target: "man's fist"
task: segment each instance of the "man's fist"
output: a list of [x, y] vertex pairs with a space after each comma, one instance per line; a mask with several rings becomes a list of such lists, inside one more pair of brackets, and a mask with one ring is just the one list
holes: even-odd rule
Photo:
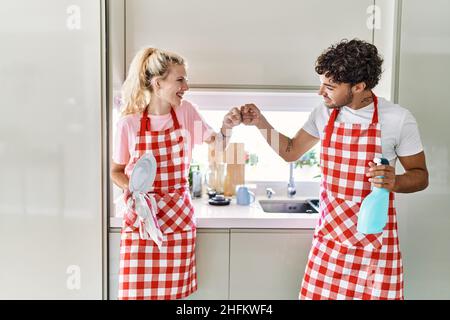
[[242, 115], [242, 122], [246, 125], [258, 125], [259, 122], [261, 118], [261, 113], [260, 111], [255, 104], [246, 104], [242, 106], [241, 105], [240, 111]]

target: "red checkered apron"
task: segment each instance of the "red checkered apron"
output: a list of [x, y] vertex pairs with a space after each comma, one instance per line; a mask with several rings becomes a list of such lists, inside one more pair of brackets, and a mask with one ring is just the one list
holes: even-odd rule
[[366, 176], [369, 161], [382, 156], [380, 124], [378, 122], [378, 100], [374, 95], [374, 112], [371, 124], [335, 123], [339, 109], [334, 109], [324, 130], [325, 136], [322, 142], [321, 155], [322, 179], [320, 195], [320, 218], [314, 234], [313, 241], [299, 295], [299, 299], [403, 299], [403, 270], [398, 238], [396, 212], [394, 205], [394, 193], [390, 194], [388, 221], [383, 231], [379, 234], [365, 235], [357, 232], [357, 217], [362, 200], [371, 192], [371, 184]]
[[[163, 234], [163, 242], [160, 250], [153, 240], [140, 238], [139, 229], [140, 225], [137, 213], [131, 209], [124, 214], [122, 227], [120, 251], [119, 290], [118, 299], [178, 299], [188, 296], [197, 289], [196, 276], [195, 251], [196, 229], [193, 206], [190, 197], [187, 178], [189, 167], [187, 138], [178, 121], [173, 109], [170, 109], [174, 127], [160, 131], [150, 131], [150, 120], [146, 110], [142, 115], [140, 129], [137, 135], [135, 154], [130, 165], [134, 165], [141, 156], [149, 152], [153, 153], [157, 164], [157, 169], [152, 192], [148, 195], [154, 197], [157, 206], [156, 211], [156, 219]], [[149, 199], [147, 203], [151, 205]]]

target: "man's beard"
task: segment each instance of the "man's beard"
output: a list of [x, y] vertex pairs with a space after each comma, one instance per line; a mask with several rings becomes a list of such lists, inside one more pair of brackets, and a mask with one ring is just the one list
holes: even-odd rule
[[340, 108], [344, 106], [350, 105], [353, 100], [353, 95], [351, 89], [352, 88], [349, 88], [346, 96], [345, 97], [344, 102], [340, 103], [336, 103], [330, 104], [325, 103], [326, 106], [331, 109]]

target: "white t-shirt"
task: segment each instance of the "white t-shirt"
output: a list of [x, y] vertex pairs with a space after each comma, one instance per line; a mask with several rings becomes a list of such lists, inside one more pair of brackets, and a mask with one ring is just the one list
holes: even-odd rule
[[[397, 157], [414, 155], [424, 150], [422, 144], [417, 123], [412, 114], [406, 109], [383, 98], [378, 98], [378, 116], [381, 127], [381, 140], [383, 157], [389, 160], [391, 165], [394, 167]], [[332, 110], [327, 107], [322, 103], [312, 111], [307, 121], [303, 127], [304, 130], [313, 136], [322, 139], [324, 138], [324, 129], [329, 119]], [[344, 106], [341, 109], [336, 120], [338, 122], [368, 124], [372, 119], [375, 104], [371, 104], [363, 108], [357, 110]]]

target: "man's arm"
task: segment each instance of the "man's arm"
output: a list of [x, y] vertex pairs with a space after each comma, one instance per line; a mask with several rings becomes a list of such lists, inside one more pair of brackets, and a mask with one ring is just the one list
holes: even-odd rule
[[[405, 173], [400, 175], [396, 175], [394, 167], [386, 165], [375, 166], [373, 163], [369, 163], [370, 168], [367, 176], [371, 177], [370, 180], [374, 186], [387, 189], [390, 191], [400, 193], [410, 193], [424, 190], [428, 185], [428, 171], [426, 165], [424, 151], [411, 156], [399, 157], [400, 162], [405, 170]], [[381, 176], [384, 178], [377, 178]]]
[[400, 175], [396, 175], [395, 179], [395, 183], [393, 191], [399, 193], [410, 193], [419, 191], [424, 190], [429, 185], [428, 176], [429, 178], [428, 171], [426, 166], [425, 155], [423, 151], [415, 155], [403, 157], [399, 157], [400, 162], [405, 170], [405, 173]]
[[285, 161], [290, 162], [298, 160], [300, 157], [318, 143], [320, 139], [311, 135], [301, 128], [292, 139], [280, 133], [276, 130], [273, 127], [261, 113], [257, 107], [251, 103], [242, 107], [241, 109], [244, 124], [249, 125], [254, 125], [258, 128], [265, 139], [274, 151], [282, 157]]

